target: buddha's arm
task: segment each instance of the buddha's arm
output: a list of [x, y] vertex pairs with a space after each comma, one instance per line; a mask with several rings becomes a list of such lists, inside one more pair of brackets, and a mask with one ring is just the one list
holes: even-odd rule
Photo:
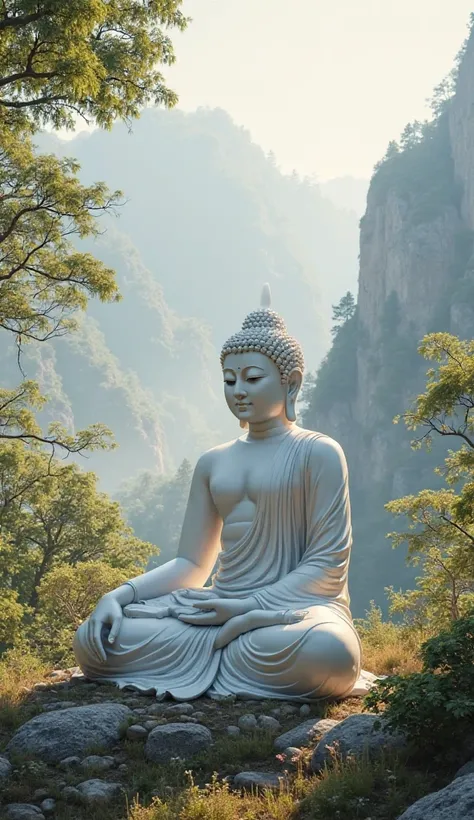
[[303, 608], [311, 604], [311, 598], [322, 597], [334, 600], [343, 590], [346, 582], [352, 539], [347, 467], [342, 448], [331, 439], [322, 437], [311, 442], [305, 478], [306, 520], [307, 529], [306, 550], [298, 566], [285, 577], [253, 594], [261, 607], [271, 609], [294, 606]]
[[[202, 586], [212, 570], [219, 550], [222, 521], [213, 502], [209, 488], [209, 482], [212, 453], [206, 453], [201, 457], [196, 466], [193, 477], [179, 544], [178, 553], [176, 558], [157, 568], [134, 578], [131, 582], [135, 588], [137, 600], [146, 600], [164, 595], [177, 589], [192, 586]], [[123, 607], [133, 601], [133, 587], [124, 584], [113, 593]]]

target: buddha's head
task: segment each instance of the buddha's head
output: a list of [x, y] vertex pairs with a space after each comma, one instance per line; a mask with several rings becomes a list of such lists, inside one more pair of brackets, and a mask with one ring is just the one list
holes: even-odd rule
[[263, 422], [280, 417], [292, 422], [296, 420], [295, 404], [302, 381], [304, 366], [304, 359], [301, 345], [288, 334], [283, 319], [275, 312], [270, 309], [270, 291], [267, 284], [262, 293], [262, 307], [247, 316], [240, 331], [225, 342], [221, 352], [221, 365], [223, 370], [226, 401], [231, 411], [239, 420], [242, 427]]

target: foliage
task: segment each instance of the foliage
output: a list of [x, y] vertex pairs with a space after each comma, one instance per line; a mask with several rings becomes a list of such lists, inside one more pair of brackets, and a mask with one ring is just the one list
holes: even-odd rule
[[349, 290], [343, 297], [342, 297], [337, 305], [333, 305], [333, 312], [332, 316], [333, 324], [330, 332], [334, 335], [338, 334], [342, 326], [354, 315], [356, 308], [355, 300], [353, 295]]
[[160, 556], [152, 558], [151, 565], [156, 566], [175, 557], [192, 479], [192, 468], [188, 460], [184, 460], [175, 475], [167, 478], [146, 471], [125, 485], [117, 495], [127, 518], [137, 536], [160, 546]]
[[424, 756], [447, 759], [462, 759], [474, 727], [474, 700], [472, 696], [474, 684], [474, 613], [452, 623], [451, 628], [430, 639], [422, 645], [421, 652], [423, 666], [422, 671], [405, 676], [391, 676], [378, 682], [376, 688], [366, 697], [366, 705], [376, 713], [382, 710], [389, 730], [403, 732], [407, 737]]
[[[174, 59], [172, 45], [163, 27], [185, 28], [187, 22], [179, 10], [181, 0], [157, 0], [149, 4], [133, 0], [63, 0], [59, 2], [27, 0], [20, 5], [14, 0], [5, 0], [0, 17], [0, 327], [16, 335], [19, 362], [23, 342], [31, 340], [43, 340], [66, 333], [74, 327], [73, 314], [92, 297], [97, 296], [105, 302], [119, 298], [114, 272], [88, 253], [78, 252], [70, 240], [98, 235], [97, 217], [117, 205], [120, 193], [110, 193], [102, 182], [84, 187], [77, 178], [79, 167], [73, 160], [34, 154], [32, 136], [41, 125], [73, 128], [76, 114], [108, 129], [116, 118], [129, 119], [138, 116], [141, 107], [152, 101], [173, 106], [177, 97], [164, 85], [158, 64], [170, 65]], [[71, 444], [67, 437], [55, 436], [54, 443], [70, 451]], [[14, 429], [15, 437], [29, 436], [21, 426]], [[51, 443], [48, 437], [38, 436], [42, 444]], [[24, 399], [29, 388], [20, 386]], [[83, 441], [79, 449], [87, 448]]]
[[23, 0], [20, 7], [17, 0], [5, 0], [0, 17], [0, 67], [1, 81], [0, 112], [25, 111], [39, 124], [51, 123], [55, 128], [73, 125], [73, 113], [94, 121], [100, 126], [109, 128], [115, 118], [133, 118], [139, 115], [140, 108], [149, 103], [173, 105], [177, 96], [166, 87], [158, 68], [159, 64], [169, 65], [174, 62], [172, 45], [162, 28], [184, 29], [187, 22], [179, 10], [182, 0], [156, 0], [146, 3], [136, 0]]
[[[112, 584], [115, 577], [112, 567], [129, 577], [142, 567], [154, 550], [153, 546], [140, 541], [122, 519], [119, 504], [97, 490], [96, 474], [83, 472], [74, 464], [65, 465], [41, 452], [31, 452], [20, 442], [7, 442], [0, 445], [0, 587], [11, 604], [6, 612], [11, 621], [13, 604], [23, 606], [23, 622], [30, 622], [30, 616], [38, 612], [40, 587], [51, 572], [62, 568], [61, 585], [66, 583], [67, 574], [64, 564], [74, 568], [84, 562], [106, 562], [110, 568], [110, 579]], [[85, 596], [87, 591], [80, 589], [81, 581], [88, 586], [93, 597], [95, 588], [87, 578], [87, 570], [82, 570], [77, 577], [76, 596]], [[86, 595], [84, 605], [77, 603], [76, 612], [84, 612], [90, 599]], [[103, 584], [105, 567], [97, 577], [98, 584]], [[48, 611], [48, 605], [43, 600], [43, 610]], [[51, 589], [52, 580], [45, 589]]]
[[37, 612], [34, 620], [28, 627], [28, 639], [42, 659], [47, 659], [52, 666], [66, 666], [74, 662], [72, 649], [74, 633], [82, 622], [86, 619], [100, 598], [106, 593], [124, 583], [133, 571], [112, 566], [104, 561], [88, 561], [76, 565], [60, 564], [47, 573], [39, 586]]
[[380, 607], [376, 606], [375, 602], [371, 601], [369, 609], [366, 613], [365, 618], [355, 619], [355, 625], [362, 644], [363, 666], [376, 674], [403, 674], [419, 670], [419, 647], [425, 631], [411, 628], [389, 621], [384, 621]]
[[333, 323], [331, 331], [334, 337], [332, 346], [303, 395], [306, 406], [303, 412], [303, 423], [310, 428], [317, 429], [319, 412], [323, 412], [335, 402], [345, 400], [354, 392], [357, 380], [356, 342], [358, 337], [357, 308], [353, 295], [348, 291], [333, 308]]
[[428, 620], [433, 630], [444, 628], [472, 608], [474, 601], [474, 522], [473, 512], [474, 490], [474, 420], [472, 414], [474, 406], [474, 342], [461, 340], [447, 333], [437, 333], [425, 336], [418, 350], [427, 359], [436, 363], [436, 367], [429, 369], [425, 392], [419, 395], [412, 409], [404, 413], [402, 417], [410, 430], [421, 429], [425, 431], [411, 443], [416, 450], [424, 444], [429, 450], [433, 443], [433, 436], [457, 439], [462, 444], [457, 451], [450, 450], [443, 466], [436, 471], [449, 485], [437, 490], [428, 489], [387, 503], [386, 509], [396, 516], [404, 516], [408, 521], [408, 530], [390, 533], [394, 546], [408, 543], [408, 562], [422, 568], [422, 575], [417, 580], [417, 589], [404, 593], [390, 589], [391, 612], [404, 615], [407, 622], [421, 626]]
[[435, 220], [446, 207], [459, 205], [460, 189], [454, 178], [453, 162], [451, 153], [448, 116], [446, 112], [438, 119], [431, 122], [413, 123], [406, 127], [397, 150], [395, 144], [391, 143], [383, 160], [375, 166], [370, 188], [369, 197], [375, 205], [384, 203], [389, 193], [394, 193], [411, 206], [410, 224], [414, 226]]
[[79, 453], [85, 450], [92, 451], [99, 449], [106, 450], [114, 449], [115, 445], [111, 433], [105, 425], [98, 423], [91, 425], [83, 431], [78, 431], [73, 435], [60, 424], [56, 422], [49, 425], [48, 434], [44, 436], [34, 416], [34, 410], [42, 410], [47, 400], [41, 394], [37, 383], [31, 380], [27, 380], [17, 387], [11, 390], [0, 388], [0, 440], [21, 441], [25, 444], [36, 446], [36, 450], [42, 444], [51, 444], [53, 456], [55, 447], [59, 447], [71, 453]]

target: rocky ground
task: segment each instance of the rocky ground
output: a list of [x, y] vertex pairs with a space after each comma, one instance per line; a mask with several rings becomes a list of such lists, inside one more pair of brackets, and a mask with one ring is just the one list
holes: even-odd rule
[[[3, 709], [0, 727], [0, 763], [1, 815], [9, 820], [126, 820], [160, 820], [175, 817], [186, 820], [297, 820], [392, 820], [400, 816], [405, 820], [441, 820], [448, 819], [474, 818], [474, 773], [462, 772], [464, 776], [440, 782], [423, 772], [404, 767], [405, 739], [386, 735], [374, 715], [362, 714], [362, 700], [354, 699], [323, 707], [269, 701], [199, 700], [190, 703], [158, 702], [156, 698], [90, 682], [68, 670], [53, 672], [47, 681], [24, 690], [21, 703], [14, 710]], [[190, 813], [180, 798], [185, 793], [196, 796], [196, 807]], [[431, 792], [424, 803], [416, 799]]]

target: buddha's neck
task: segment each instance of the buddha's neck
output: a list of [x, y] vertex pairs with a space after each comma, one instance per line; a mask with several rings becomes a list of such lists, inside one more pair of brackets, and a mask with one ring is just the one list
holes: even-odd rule
[[250, 424], [247, 436], [248, 441], [268, 439], [284, 435], [294, 428], [294, 423], [287, 421], [285, 417], [284, 421], [279, 418], [276, 419], [271, 419], [267, 421], [255, 424]]

